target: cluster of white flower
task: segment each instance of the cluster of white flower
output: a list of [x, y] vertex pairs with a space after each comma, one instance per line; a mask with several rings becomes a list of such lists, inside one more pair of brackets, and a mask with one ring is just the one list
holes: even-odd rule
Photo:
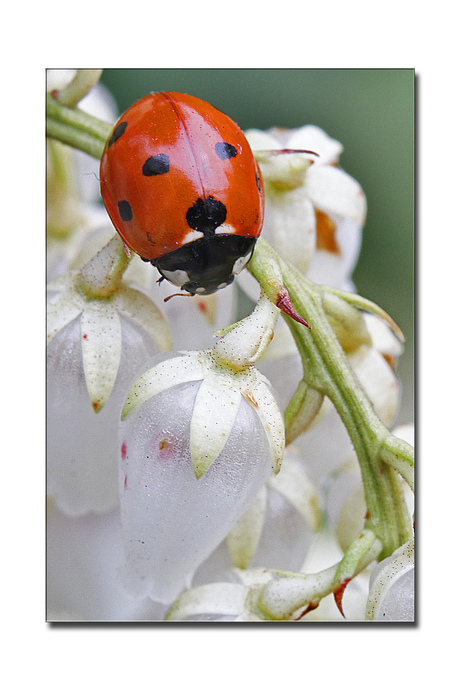
[[[363, 526], [366, 509], [358, 462], [343, 422], [330, 401], [324, 398], [314, 424], [285, 448], [283, 413], [302, 376], [302, 362], [289, 329], [247, 270], [233, 284], [212, 296], [163, 301], [178, 289], [157, 280], [156, 270], [133, 255], [128, 263], [121, 242], [97, 199], [96, 161], [50, 140], [48, 166], [48, 380], [47, 467], [48, 503], [47, 554], [48, 620], [129, 620], [250, 621], [276, 618], [277, 604], [261, 606], [260, 589], [271, 583], [275, 603], [279, 572], [325, 573], [338, 562]], [[267, 198], [263, 234], [277, 252], [315, 282], [353, 291], [351, 276], [358, 254], [367, 207], [360, 185], [337, 165], [342, 146], [316, 127], [307, 126], [294, 131], [246, 132], [261, 169]], [[347, 585], [340, 604], [347, 620], [413, 620], [413, 550], [409, 542], [375, 569], [375, 560]], [[381, 420], [390, 428], [398, 411], [399, 387], [395, 366], [403, 348], [387, 324], [375, 314], [364, 315], [362, 337], [339, 337], [350, 364]], [[343, 620], [332, 591], [306, 612], [293, 604], [291, 620]], [[116, 115], [111, 97], [98, 84], [79, 106], [112, 121]], [[322, 591], [321, 578], [293, 578], [283, 595], [304, 601], [306, 592]], [[401, 428], [394, 433], [412, 443], [412, 428]], [[248, 316], [241, 312], [241, 304], [257, 303]]]

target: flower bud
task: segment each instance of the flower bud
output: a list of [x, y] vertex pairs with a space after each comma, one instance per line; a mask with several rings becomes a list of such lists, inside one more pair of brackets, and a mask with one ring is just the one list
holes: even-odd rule
[[[350, 278], [359, 254], [362, 230], [366, 215], [366, 199], [360, 184], [337, 165], [342, 148], [341, 144], [316, 127], [310, 125], [292, 130], [272, 129], [267, 132], [251, 129], [246, 134], [254, 154], [259, 162], [265, 186], [265, 212], [263, 233], [281, 257], [289, 261], [314, 282], [349, 289], [353, 287]], [[257, 288], [246, 271], [238, 277], [238, 284], [253, 298], [257, 298]]]
[[118, 425], [119, 411], [129, 383], [150, 358], [160, 350], [171, 346], [167, 325], [156, 307], [146, 295], [120, 281], [126, 262], [117, 260], [117, 253], [126, 260], [120, 240], [116, 238], [87, 263], [79, 273], [71, 272], [58, 278], [49, 285], [50, 294], [47, 317], [47, 461], [48, 495], [53, 496], [61, 510], [71, 515], [81, 515], [91, 511], [100, 512], [113, 508], [118, 502], [117, 470], [118, 452]]
[[149, 595], [156, 600], [170, 603], [190, 581], [196, 569], [215, 548], [245, 511], [269, 475], [271, 469], [279, 471], [284, 448], [284, 422], [269, 383], [252, 364], [270, 341], [278, 310], [263, 296], [252, 314], [221, 334], [215, 348], [203, 351], [171, 354], [158, 358], [155, 364], [132, 385], [123, 408], [120, 429], [121, 458], [120, 491], [126, 558], [122, 577], [125, 588], [134, 595]]
[[[121, 574], [123, 587], [134, 596], [150, 595], [153, 600], [170, 603], [190, 581], [196, 568], [214, 549], [245, 510], [271, 471], [270, 450], [266, 432], [253, 405], [241, 396], [233, 405], [238, 409], [224, 447], [207, 471], [198, 480], [195, 474], [191, 450], [191, 426], [195, 402], [200, 389], [200, 381], [190, 380], [168, 387], [147, 399], [129, 414], [120, 427], [122, 456], [120, 479], [120, 498], [126, 561]], [[211, 414], [206, 424], [212, 426], [222, 411], [216, 407], [216, 415]]]
[[415, 607], [414, 596], [414, 540], [412, 539], [394, 552], [390, 557], [384, 560], [376, 566], [371, 575], [369, 591], [369, 598], [366, 613], [366, 619], [371, 620], [391, 622], [414, 622], [414, 611]]
[[48, 346], [47, 359], [47, 471], [48, 495], [53, 496], [59, 508], [69, 515], [82, 515], [89, 512], [103, 512], [116, 506], [118, 502], [118, 427], [119, 411], [129, 383], [142, 365], [159, 350], [148, 334], [128, 319], [121, 317], [119, 334], [121, 343], [118, 372], [106, 402], [96, 415], [94, 406], [99, 404], [95, 399], [92, 404], [85, 379], [84, 357], [82, 341], [92, 336], [82, 327], [81, 317], [77, 317], [58, 333]]

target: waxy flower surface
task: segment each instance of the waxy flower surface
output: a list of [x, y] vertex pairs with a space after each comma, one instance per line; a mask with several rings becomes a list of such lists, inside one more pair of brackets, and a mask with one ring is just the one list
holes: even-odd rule
[[270, 341], [278, 310], [263, 296], [253, 313], [220, 338], [215, 347], [209, 350], [164, 356], [132, 385], [123, 408], [120, 435], [121, 455], [120, 494], [126, 561], [122, 576], [125, 589], [138, 596], [150, 595], [155, 600], [171, 602], [190, 581], [196, 568], [215, 548], [246, 509], [271, 472], [279, 470], [284, 448], [284, 428], [283, 419], [269, 382], [253, 367], [253, 362]]

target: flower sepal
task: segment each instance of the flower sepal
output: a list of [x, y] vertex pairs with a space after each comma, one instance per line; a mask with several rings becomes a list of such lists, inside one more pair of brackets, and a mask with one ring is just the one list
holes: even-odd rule
[[128, 263], [121, 240], [117, 235], [78, 271], [70, 271], [47, 284], [51, 296], [47, 308], [47, 344], [51, 343], [55, 336], [75, 319], [81, 315], [81, 344], [85, 379], [93, 410], [99, 413], [110, 396], [119, 371], [122, 342], [120, 316], [127, 316], [149, 334], [159, 350], [168, 350], [171, 346], [171, 339], [167, 322], [157, 307], [145, 294], [123, 282], [122, 277]]

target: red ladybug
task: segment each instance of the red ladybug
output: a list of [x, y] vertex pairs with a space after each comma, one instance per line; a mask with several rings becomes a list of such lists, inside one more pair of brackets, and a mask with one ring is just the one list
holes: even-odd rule
[[191, 294], [210, 294], [232, 282], [234, 278], [248, 263], [262, 227], [264, 210], [264, 193], [259, 169], [243, 132], [230, 118], [200, 99], [179, 93], [162, 92], [148, 95], [134, 104], [119, 118], [106, 145], [102, 156], [100, 172], [102, 198], [114, 226], [126, 244], [146, 261], [150, 261], [166, 279]]

